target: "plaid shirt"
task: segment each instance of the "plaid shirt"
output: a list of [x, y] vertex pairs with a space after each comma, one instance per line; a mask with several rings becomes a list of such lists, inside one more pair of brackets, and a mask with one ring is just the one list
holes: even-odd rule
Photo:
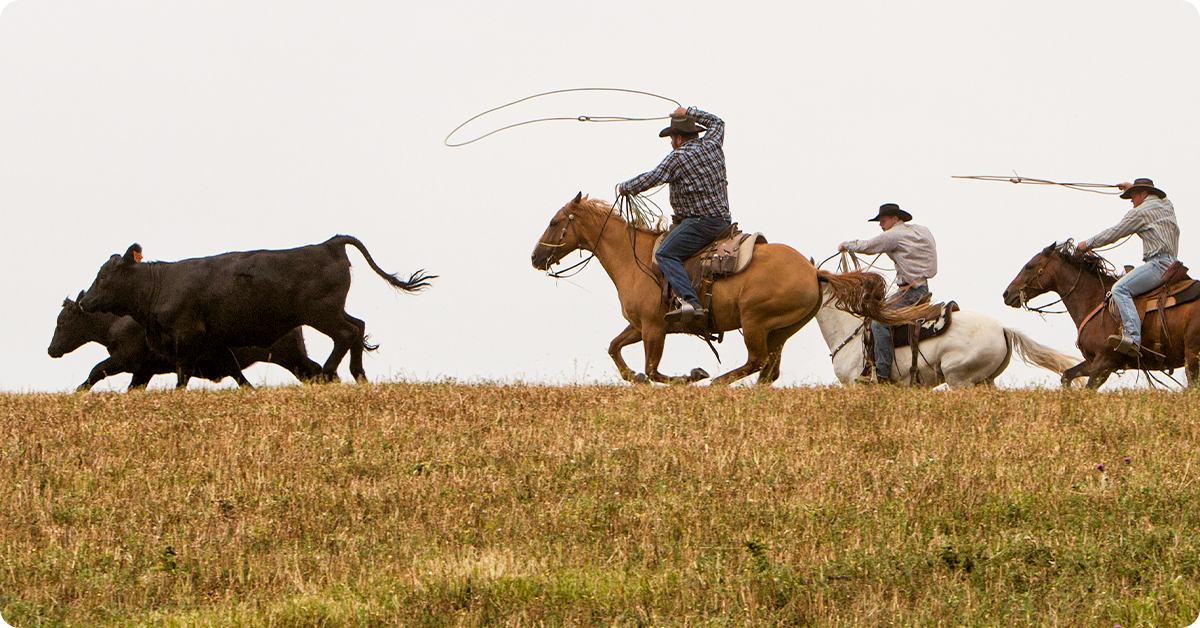
[[1135, 233], [1143, 240], [1143, 262], [1156, 255], [1165, 254], [1177, 259], [1180, 233], [1172, 202], [1166, 199], [1159, 199], [1155, 196], [1148, 196], [1141, 205], [1129, 211], [1117, 225], [1094, 236], [1086, 241], [1088, 248], [1099, 248], [1115, 242], [1121, 238]]
[[621, 185], [625, 193], [633, 195], [664, 184], [670, 184], [670, 203], [675, 215], [680, 218], [687, 218], [709, 216], [731, 220], [728, 199], [725, 160], [723, 152], [724, 122], [716, 116], [689, 106], [687, 113], [708, 130], [701, 137], [688, 141], [672, 152], [653, 170], [633, 178]]

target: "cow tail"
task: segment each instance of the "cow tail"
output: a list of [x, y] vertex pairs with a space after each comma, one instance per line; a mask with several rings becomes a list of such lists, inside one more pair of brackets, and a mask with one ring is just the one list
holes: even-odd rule
[[331, 239], [328, 243], [338, 246], [352, 245], [359, 250], [371, 268], [381, 277], [393, 286], [407, 292], [418, 292], [430, 286], [429, 281], [438, 277], [435, 275], [427, 275], [422, 268], [411, 275], [407, 281], [399, 278], [397, 275], [388, 273], [381, 269], [373, 259], [362, 242], [353, 236], [339, 235]]

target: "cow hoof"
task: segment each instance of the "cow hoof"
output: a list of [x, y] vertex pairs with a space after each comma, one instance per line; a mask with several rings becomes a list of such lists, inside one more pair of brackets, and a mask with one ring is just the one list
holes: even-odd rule
[[636, 384], [649, 384], [649, 378], [643, 373], [638, 373], [633, 376], [632, 381]]
[[709, 378], [710, 376], [704, 369], [700, 368], [694, 368], [689, 375], [689, 380], [693, 382], [698, 381]]

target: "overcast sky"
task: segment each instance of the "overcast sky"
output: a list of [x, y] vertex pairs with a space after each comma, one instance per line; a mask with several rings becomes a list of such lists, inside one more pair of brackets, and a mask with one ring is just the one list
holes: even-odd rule
[[[1200, 269], [1200, 127], [1200, 12], [1185, 0], [686, 3], [606, 2], [342, 2], [15, 0], [0, 12], [0, 206], [5, 226], [0, 390], [65, 391], [76, 386], [107, 353], [94, 344], [54, 361], [46, 354], [61, 301], [87, 287], [106, 258], [139, 241], [150, 259], [169, 261], [236, 250], [295, 247], [347, 233], [361, 238], [383, 269], [407, 274], [421, 267], [441, 276], [430, 291], [416, 296], [396, 294], [351, 251], [356, 274], [346, 310], [365, 321], [380, 350], [364, 361], [370, 378], [560, 383], [617, 381], [606, 345], [625, 327], [612, 284], [597, 264], [567, 282], [550, 278], [530, 267], [530, 252], [554, 212], [580, 191], [611, 201], [615, 184], [654, 167], [669, 150], [659, 122], [607, 124], [549, 123], [510, 130], [463, 148], [445, 148], [441, 140], [459, 123], [489, 108], [545, 90], [595, 86], [644, 90], [713, 112], [724, 118], [732, 213], [741, 226], [822, 260], [843, 240], [877, 235], [870, 218], [881, 203], [897, 202], [937, 237], [941, 272], [931, 283], [935, 298], [987, 313], [1062, 351], [1073, 351], [1075, 329], [1065, 314], [1045, 318], [1003, 306], [1001, 292], [1028, 259], [1052, 241], [1088, 237], [1120, 220], [1128, 201], [1063, 189], [956, 180], [951, 175], [994, 174], [1112, 183], [1150, 176], [1179, 209], [1183, 261]], [[474, 131], [542, 115], [666, 115], [675, 104], [647, 97], [594, 94], [548, 99], [475, 123]], [[815, 321], [786, 345], [779, 385], [833, 383], [833, 370]], [[733, 333], [721, 347], [722, 366], [695, 337], [670, 337], [662, 370], [676, 374], [700, 365], [715, 375], [745, 361], [741, 338]], [[999, 382], [1014, 387], [1054, 382], [1049, 374], [1014, 363]], [[293, 382], [276, 366], [250, 368], [252, 383]], [[1108, 254], [1117, 266], [1141, 259], [1137, 239]], [[319, 332], [306, 330], [311, 355], [323, 363], [331, 345]], [[641, 344], [624, 353], [632, 368], [643, 370]], [[123, 389], [125, 376], [111, 378], [99, 389]]]

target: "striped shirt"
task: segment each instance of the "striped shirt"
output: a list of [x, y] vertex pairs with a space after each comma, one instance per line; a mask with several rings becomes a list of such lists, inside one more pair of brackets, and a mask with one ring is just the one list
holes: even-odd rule
[[900, 221], [878, 236], [868, 240], [853, 240], [842, 243], [845, 249], [857, 253], [870, 254], [885, 253], [892, 261], [896, 269], [898, 285], [918, 285], [935, 276], [937, 272], [937, 262], [936, 243], [929, 229], [924, 226]]
[[700, 137], [684, 142], [678, 149], [674, 150], [653, 170], [633, 178], [621, 185], [626, 194], [638, 194], [656, 186], [669, 184], [671, 206], [675, 215], [681, 218], [709, 216], [731, 219], [727, 194], [726, 166], [723, 150], [724, 122], [716, 116], [689, 106], [687, 113], [708, 130]]
[[1143, 245], [1143, 262], [1156, 255], [1165, 254], [1177, 259], [1178, 253], [1180, 232], [1172, 202], [1166, 199], [1160, 199], [1155, 196], [1148, 196], [1141, 204], [1129, 211], [1118, 224], [1086, 240], [1087, 246], [1092, 249], [1102, 247], [1115, 242], [1124, 237], [1135, 233], [1141, 238]]

